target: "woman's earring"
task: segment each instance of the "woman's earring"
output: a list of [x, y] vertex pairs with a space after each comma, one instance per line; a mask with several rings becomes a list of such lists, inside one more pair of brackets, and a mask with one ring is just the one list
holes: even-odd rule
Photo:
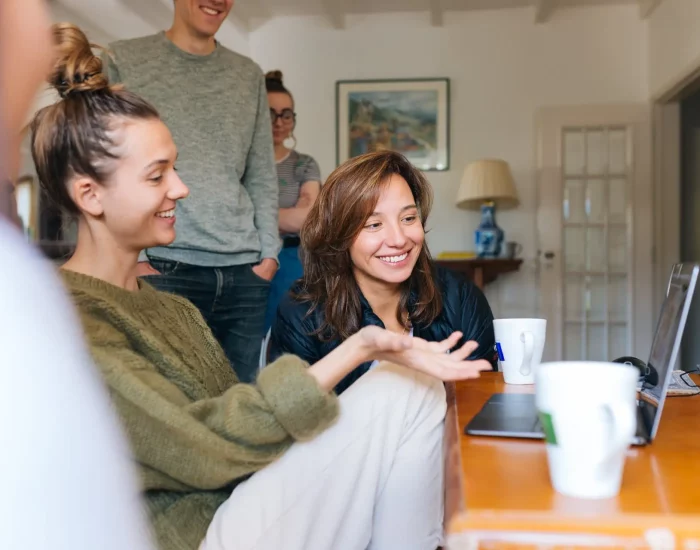
[[297, 141], [292, 131], [289, 135], [283, 142], [284, 147], [288, 149], [296, 149]]

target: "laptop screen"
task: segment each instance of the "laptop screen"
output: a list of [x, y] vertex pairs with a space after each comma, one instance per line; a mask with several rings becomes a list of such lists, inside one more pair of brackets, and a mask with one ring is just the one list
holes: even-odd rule
[[673, 268], [668, 286], [666, 297], [663, 303], [651, 349], [645, 378], [640, 396], [640, 406], [643, 420], [652, 440], [655, 437], [672, 372], [677, 360], [685, 324], [700, 268], [695, 264], [676, 264]]

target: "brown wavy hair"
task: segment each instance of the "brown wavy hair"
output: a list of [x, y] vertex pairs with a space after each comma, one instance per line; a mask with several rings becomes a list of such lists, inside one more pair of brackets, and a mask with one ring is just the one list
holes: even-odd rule
[[101, 184], [105, 184], [111, 175], [119, 158], [116, 130], [121, 122], [128, 120], [159, 119], [159, 114], [151, 104], [120, 86], [110, 84], [103, 70], [102, 60], [92, 50], [100, 47], [91, 43], [81, 29], [71, 23], [58, 23], [51, 26], [55, 50], [55, 63], [48, 81], [61, 96], [61, 100], [40, 110], [31, 122], [31, 151], [40, 183], [48, 198], [70, 216], [77, 217], [80, 213], [68, 191], [67, 184], [72, 176], [86, 176]]
[[[321, 309], [325, 315], [323, 323], [314, 333], [324, 341], [336, 338], [345, 339], [361, 328], [362, 316], [361, 292], [355, 279], [349, 250], [377, 205], [381, 193], [392, 175], [399, 175], [407, 182], [417, 206], [421, 222], [425, 228], [432, 204], [432, 189], [424, 175], [401, 154], [389, 150], [362, 155], [351, 159], [334, 170], [326, 181], [300, 232], [304, 272], [301, 284], [293, 295], [297, 300], [310, 303], [308, 314]], [[411, 276], [401, 284], [401, 296], [396, 318], [406, 330], [414, 323], [426, 325], [433, 321], [442, 310], [442, 297], [434, 279], [432, 258], [424, 242]]]

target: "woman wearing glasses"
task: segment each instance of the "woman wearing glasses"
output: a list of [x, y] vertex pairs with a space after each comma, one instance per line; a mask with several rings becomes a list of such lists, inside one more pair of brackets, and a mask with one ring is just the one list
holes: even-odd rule
[[274, 320], [279, 302], [295, 281], [303, 276], [303, 270], [299, 255], [299, 231], [320, 191], [321, 179], [318, 163], [310, 156], [296, 151], [296, 140], [293, 133], [296, 121], [293, 97], [284, 85], [282, 72], [277, 70], [266, 73], [266, 84], [272, 124], [274, 148], [279, 186], [279, 229], [283, 243], [283, 247], [278, 257], [279, 269], [272, 281], [266, 315], [265, 332], [269, 329]]

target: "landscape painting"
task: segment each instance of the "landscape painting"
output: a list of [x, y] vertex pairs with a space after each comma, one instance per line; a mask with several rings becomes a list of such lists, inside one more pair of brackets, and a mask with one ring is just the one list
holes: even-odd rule
[[447, 170], [449, 166], [449, 81], [445, 79], [421, 79], [422, 80], [343, 81], [337, 83], [337, 162], [341, 163], [350, 158], [369, 152], [388, 149], [402, 153], [420, 170]]

